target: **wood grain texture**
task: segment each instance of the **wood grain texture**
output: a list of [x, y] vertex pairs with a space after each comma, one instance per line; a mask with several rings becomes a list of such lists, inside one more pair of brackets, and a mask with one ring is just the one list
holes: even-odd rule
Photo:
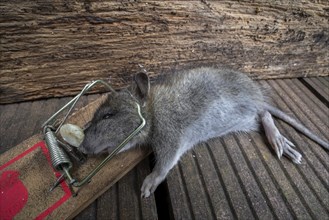
[[93, 79], [108, 79], [115, 88], [123, 88], [130, 80], [131, 74], [140, 70], [138, 64], [143, 65], [153, 77], [168, 71], [194, 66], [216, 64], [244, 71], [258, 79], [285, 77], [296, 77], [312, 75], [329, 75], [329, 1], [282, 0], [276, 1], [255, 0], [251, 1], [202, 1], [79, 1], [50, 0], [36, 1], [5, 1], [0, 3], [0, 103], [8, 103], [50, 97], [58, 97], [76, 94], [85, 83]]

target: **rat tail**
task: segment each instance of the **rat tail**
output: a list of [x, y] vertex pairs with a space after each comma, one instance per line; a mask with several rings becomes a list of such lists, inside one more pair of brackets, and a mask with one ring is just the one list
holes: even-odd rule
[[267, 111], [268, 111], [274, 116], [284, 121], [289, 124], [297, 130], [304, 134], [306, 136], [314, 141], [320, 145], [327, 150], [329, 150], [329, 143], [323, 140], [313, 133], [307, 128], [299, 122], [282, 111], [277, 108], [267, 104], [264, 106]]

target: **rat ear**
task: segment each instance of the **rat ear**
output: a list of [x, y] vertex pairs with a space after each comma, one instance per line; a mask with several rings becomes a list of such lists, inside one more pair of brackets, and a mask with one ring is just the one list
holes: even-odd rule
[[149, 78], [147, 74], [143, 72], [140, 72], [134, 76], [134, 80], [133, 91], [137, 98], [142, 101], [143, 105], [144, 104], [149, 94], [150, 88], [150, 83]]

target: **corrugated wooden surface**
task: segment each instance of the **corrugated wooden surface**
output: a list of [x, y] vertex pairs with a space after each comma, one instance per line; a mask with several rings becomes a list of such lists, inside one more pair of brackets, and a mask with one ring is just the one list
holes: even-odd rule
[[[76, 219], [158, 219], [231, 219], [329, 219], [329, 154], [312, 141], [297, 132], [288, 125], [280, 121], [276, 121], [281, 132], [289, 139], [293, 141], [303, 156], [302, 165], [293, 164], [285, 158], [278, 160], [273, 152], [267, 147], [268, 143], [262, 135], [257, 133], [229, 135], [221, 139], [215, 139], [202, 144], [184, 156], [178, 165], [173, 168], [166, 181], [156, 193], [155, 199], [139, 199], [140, 187], [144, 178], [150, 171], [150, 164], [148, 160], [142, 161], [139, 165], [76, 217]], [[329, 128], [328, 89], [329, 77], [315, 78], [260, 81], [260, 84], [270, 88], [268, 96], [273, 97], [273, 103], [296, 118], [324, 139], [329, 140]], [[70, 99], [62, 98], [8, 105], [0, 105], [0, 147], [1, 152], [15, 145], [38, 131], [40, 124], [60, 106]], [[85, 100], [86, 103], [94, 98], [90, 97]]]

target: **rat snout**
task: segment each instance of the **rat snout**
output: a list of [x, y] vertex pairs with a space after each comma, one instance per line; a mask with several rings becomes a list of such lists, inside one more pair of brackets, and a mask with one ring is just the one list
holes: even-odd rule
[[83, 153], [89, 155], [95, 155], [96, 154], [95, 150], [90, 147], [79, 147], [79, 149], [78, 150]]
[[94, 141], [83, 141], [83, 143], [79, 146], [78, 150], [83, 153], [85, 154], [92, 155], [96, 155], [98, 154], [103, 153], [107, 150], [103, 148], [102, 148], [100, 143], [98, 141], [97, 143]]
[[88, 153], [85, 149], [86, 148], [82, 148], [81, 145], [78, 150], [83, 153], [85, 154], [89, 154]]
[[78, 149], [79, 151], [85, 154], [94, 154], [92, 146], [90, 144], [86, 143], [86, 140], [84, 140], [81, 144]]
[[84, 135], [85, 133], [84, 139], [80, 145], [78, 149], [80, 151], [85, 154], [89, 154], [90, 155], [95, 154], [95, 144], [97, 144], [97, 139], [96, 139], [94, 134], [96, 133], [95, 128], [92, 126], [88, 125], [86, 129], [84, 131]]

